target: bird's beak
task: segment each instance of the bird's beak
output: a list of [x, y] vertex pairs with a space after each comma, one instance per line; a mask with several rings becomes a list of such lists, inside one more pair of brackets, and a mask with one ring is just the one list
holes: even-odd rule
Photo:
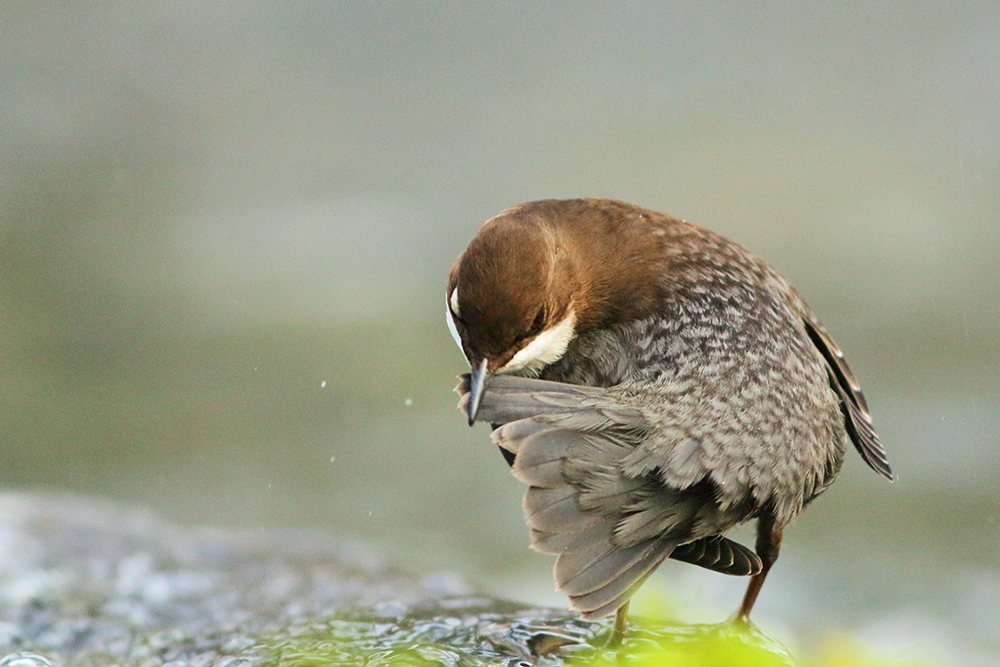
[[477, 367], [473, 365], [470, 376], [470, 383], [469, 398], [466, 404], [466, 409], [469, 425], [472, 426], [475, 422], [479, 408], [481, 399], [483, 393], [487, 382], [491, 376], [487, 368], [487, 359], [484, 358]]

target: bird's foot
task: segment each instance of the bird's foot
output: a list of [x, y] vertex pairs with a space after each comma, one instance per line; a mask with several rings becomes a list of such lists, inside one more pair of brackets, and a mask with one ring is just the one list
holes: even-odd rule
[[611, 649], [617, 649], [621, 647], [628, 629], [627, 617], [629, 605], [627, 600], [617, 611], [611, 633], [604, 647]]
[[731, 616], [726, 622], [727, 625], [739, 630], [748, 630], [756, 627], [751, 621], [748, 613], [745, 613], [741, 610], [739, 610]]

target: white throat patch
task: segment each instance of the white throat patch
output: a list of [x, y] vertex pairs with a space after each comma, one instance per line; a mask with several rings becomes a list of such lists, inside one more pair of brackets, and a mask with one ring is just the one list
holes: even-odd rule
[[546, 366], [560, 359], [575, 336], [575, 314], [571, 310], [565, 318], [555, 325], [538, 334], [531, 342], [515, 354], [513, 358], [503, 367], [497, 371], [502, 373], [537, 374]]

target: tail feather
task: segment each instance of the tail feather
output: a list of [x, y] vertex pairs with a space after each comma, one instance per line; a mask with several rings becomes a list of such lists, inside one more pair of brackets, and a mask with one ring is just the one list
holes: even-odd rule
[[626, 584], [623, 580], [637, 563], [643, 562], [650, 557], [653, 545], [645, 544], [623, 549], [606, 542], [599, 542], [584, 550], [560, 554], [555, 564], [554, 573], [557, 590], [572, 597], [578, 597], [608, 588], [625, 590], [631, 582]]
[[678, 546], [671, 554], [670, 558], [692, 564], [724, 574], [739, 576], [752, 576], [760, 573], [763, 566], [758, 555], [747, 547], [721, 536], [711, 536]]
[[663, 548], [651, 551], [647, 558], [638, 562], [628, 571], [623, 573], [619, 579], [605, 587], [602, 591], [585, 596], [570, 596], [571, 607], [581, 612], [581, 617], [586, 620], [594, 620], [602, 618], [614, 612], [627, 602], [662, 563], [666, 558], [671, 545], [666, 543]]
[[676, 546], [676, 542], [668, 540], [657, 540], [644, 545], [639, 551], [639, 555], [629, 566], [617, 570], [615, 575], [601, 586], [589, 592], [581, 594], [569, 594], [572, 607], [585, 614], [593, 614], [607, 607], [609, 611], [601, 613], [599, 617], [618, 608], [633, 595], [652, 573], [667, 557], [672, 549]]

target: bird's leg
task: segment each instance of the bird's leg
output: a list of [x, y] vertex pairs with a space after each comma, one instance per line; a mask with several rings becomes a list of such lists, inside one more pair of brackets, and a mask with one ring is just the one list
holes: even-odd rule
[[627, 617], [630, 601], [626, 601], [617, 611], [612, 632], [606, 644], [607, 648], [617, 648], [621, 645], [628, 628]]
[[774, 516], [769, 513], [758, 518], [758, 533], [756, 543], [756, 551], [762, 562], [762, 568], [759, 574], [752, 576], [740, 608], [733, 621], [744, 624], [749, 623], [749, 616], [770, 568], [777, 560], [782, 540], [782, 530], [775, 526]]

